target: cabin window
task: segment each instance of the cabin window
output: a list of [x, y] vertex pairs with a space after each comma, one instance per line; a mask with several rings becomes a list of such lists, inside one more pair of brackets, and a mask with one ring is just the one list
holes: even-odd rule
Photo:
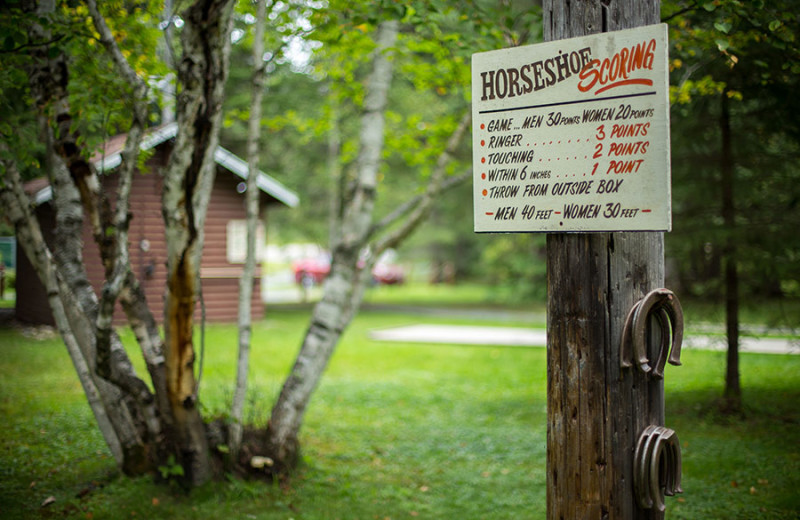
[[[227, 261], [230, 263], [244, 263], [246, 255], [246, 220], [230, 220], [227, 224]], [[266, 244], [264, 227], [262, 222], [258, 222], [256, 237], [256, 243], [257, 259], [259, 262], [265, 259]]]

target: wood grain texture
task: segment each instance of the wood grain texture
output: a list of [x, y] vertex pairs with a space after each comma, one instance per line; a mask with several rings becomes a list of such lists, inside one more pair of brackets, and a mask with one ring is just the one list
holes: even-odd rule
[[[663, 232], [638, 232], [631, 233], [549, 234], [547, 242], [548, 301], [548, 338], [547, 519], [662, 519], [664, 513], [640, 509], [636, 503], [633, 486], [633, 455], [639, 434], [649, 424], [664, 424], [663, 383], [633, 368], [619, 369], [619, 347], [623, 323], [631, 306], [649, 291], [664, 286]], [[659, 23], [659, 1], [610, 0], [573, 1], [544, 0], [544, 36], [547, 41]], [[649, 352], [650, 359], [656, 358], [656, 352]]]

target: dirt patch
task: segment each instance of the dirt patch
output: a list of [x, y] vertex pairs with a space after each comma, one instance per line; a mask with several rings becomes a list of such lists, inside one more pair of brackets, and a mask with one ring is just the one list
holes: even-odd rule
[[0, 328], [18, 330], [24, 336], [38, 341], [53, 339], [58, 337], [58, 332], [54, 327], [47, 325], [35, 325], [22, 323], [16, 320], [14, 308], [0, 308]]

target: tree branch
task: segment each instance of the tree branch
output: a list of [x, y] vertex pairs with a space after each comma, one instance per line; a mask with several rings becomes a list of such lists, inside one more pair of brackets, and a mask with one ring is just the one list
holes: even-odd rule
[[[118, 411], [108, 408], [98, 388], [85, 354], [86, 346], [81, 344], [73, 330], [73, 326], [60, 293], [65, 290], [63, 281], [59, 279], [55, 260], [45, 241], [38, 221], [32, 211], [32, 205], [24, 192], [18, 169], [13, 161], [2, 159], [0, 163], [3, 172], [0, 184], [0, 201], [19, 238], [19, 243], [45, 288], [56, 325], [67, 349], [98, 425], [117, 463], [121, 466], [125, 464], [124, 442], [115, 426], [113, 414]], [[8, 147], [0, 141], [0, 152], [8, 152]], [[119, 393], [113, 396], [119, 401]]]
[[60, 35], [50, 39], [50, 40], [38, 42], [32, 42], [26, 43], [10, 49], [0, 49], [0, 54], [12, 54], [18, 52], [27, 48], [42, 47], [47, 47], [62, 40], [66, 35]]
[[[136, 280], [131, 270], [128, 247], [129, 201], [135, 168], [146, 123], [147, 109], [146, 103], [147, 85], [138, 75], [124, 57], [105, 20], [97, 6], [96, 0], [86, 0], [95, 28], [100, 36], [100, 40], [114, 64], [118, 72], [132, 88], [133, 117], [122, 155], [122, 163], [120, 167], [116, 207], [112, 222], [104, 222], [103, 229], [114, 229], [113, 246], [105, 251], [106, 279], [102, 290], [96, 322], [97, 332], [97, 352], [98, 360], [104, 360], [106, 364], [110, 362], [110, 345], [112, 330], [113, 313], [116, 302], [123, 287]], [[109, 372], [111, 367], [98, 364], [98, 368]]]
[[114, 37], [103, 16], [99, 11], [96, 0], [87, 0], [87, 5], [95, 28], [100, 36], [100, 42], [105, 48], [116, 67], [127, 83], [134, 86], [134, 90], [139, 89], [146, 92], [147, 87], [145, 83], [137, 74], [124, 57]]
[[443, 190], [461, 182], [471, 175], [471, 170], [457, 177], [452, 177], [449, 182], [445, 182], [446, 169], [471, 122], [471, 111], [467, 110], [457, 127], [451, 135], [447, 145], [438, 158], [436, 168], [431, 176], [430, 181], [424, 193], [411, 199], [371, 228], [370, 232], [371, 236], [383, 232], [386, 228], [407, 215], [406, 219], [398, 229], [377, 241], [373, 247], [373, 256], [376, 258], [387, 249], [394, 247], [414, 231], [427, 215], [437, 195]]
[[662, 23], [667, 23], [673, 19], [683, 15], [687, 13], [697, 9], [699, 7], [699, 3], [696, 1], [690, 5], [684, 8], [677, 11], [666, 17], [661, 20]]
[[244, 269], [239, 281], [238, 344], [238, 353], [235, 390], [231, 408], [231, 421], [229, 443], [233, 461], [238, 458], [243, 432], [242, 418], [246, 395], [252, 330], [252, 315], [251, 302], [254, 274], [256, 266], [256, 242], [257, 222], [259, 214], [259, 191], [257, 186], [259, 133], [262, 101], [266, 76], [266, 69], [263, 57], [266, 10], [266, 0], [257, 0], [257, 10], [253, 51], [254, 68], [252, 78], [252, 94], [247, 136], [247, 152], [248, 174], [245, 193], [246, 223], [246, 255]]
[[357, 162], [357, 178], [352, 198], [343, 209], [342, 231], [337, 244], [345, 248], [359, 247], [364, 241], [368, 232], [375, 200], [378, 174], [384, 142], [385, 108], [387, 103], [389, 87], [392, 79], [392, 50], [397, 40], [398, 23], [395, 19], [379, 23], [376, 38], [375, 57], [373, 61], [373, 69], [368, 80], [369, 88], [365, 96], [359, 140], [361, 147]]

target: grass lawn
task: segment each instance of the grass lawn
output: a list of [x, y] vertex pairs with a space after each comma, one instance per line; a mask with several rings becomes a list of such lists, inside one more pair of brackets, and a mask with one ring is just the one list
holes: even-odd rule
[[14, 308], [15, 304], [16, 294], [14, 290], [7, 289], [3, 291], [4, 293], [2, 298], [0, 298], [0, 308]]
[[[64, 347], [58, 339], [33, 340], [14, 330], [0, 330], [0, 518], [295, 519], [537, 519], [545, 516], [546, 373], [544, 348], [475, 347], [372, 342], [366, 335], [370, 329], [417, 323], [475, 323], [466, 319], [371, 311], [361, 313], [346, 334], [310, 406], [302, 433], [305, 464], [289, 484], [273, 485], [229, 479], [186, 493], [153, 483], [150, 477], [131, 479], [120, 476], [95, 425]], [[741, 365], [747, 416], [733, 419], [716, 415], [713, 405], [723, 386], [724, 353], [684, 350], [682, 367], [667, 367], [665, 382], [668, 426], [678, 431], [684, 456], [683, 495], [668, 500], [667, 519], [798, 519], [800, 508], [800, 356], [742, 354]], [[267, 318], [255, 325], [247, 414], [253, 422], [263, 424], [294, 357], [308, 319], [308, 309], [271, 309]], [[207, 417], [225, 413], [230, 399], [235, 363], [236, 327], [215, 325], [207, 330], [201, 397]], [[40, 505], [51, 496], [56, 500], [45, 508]]]

